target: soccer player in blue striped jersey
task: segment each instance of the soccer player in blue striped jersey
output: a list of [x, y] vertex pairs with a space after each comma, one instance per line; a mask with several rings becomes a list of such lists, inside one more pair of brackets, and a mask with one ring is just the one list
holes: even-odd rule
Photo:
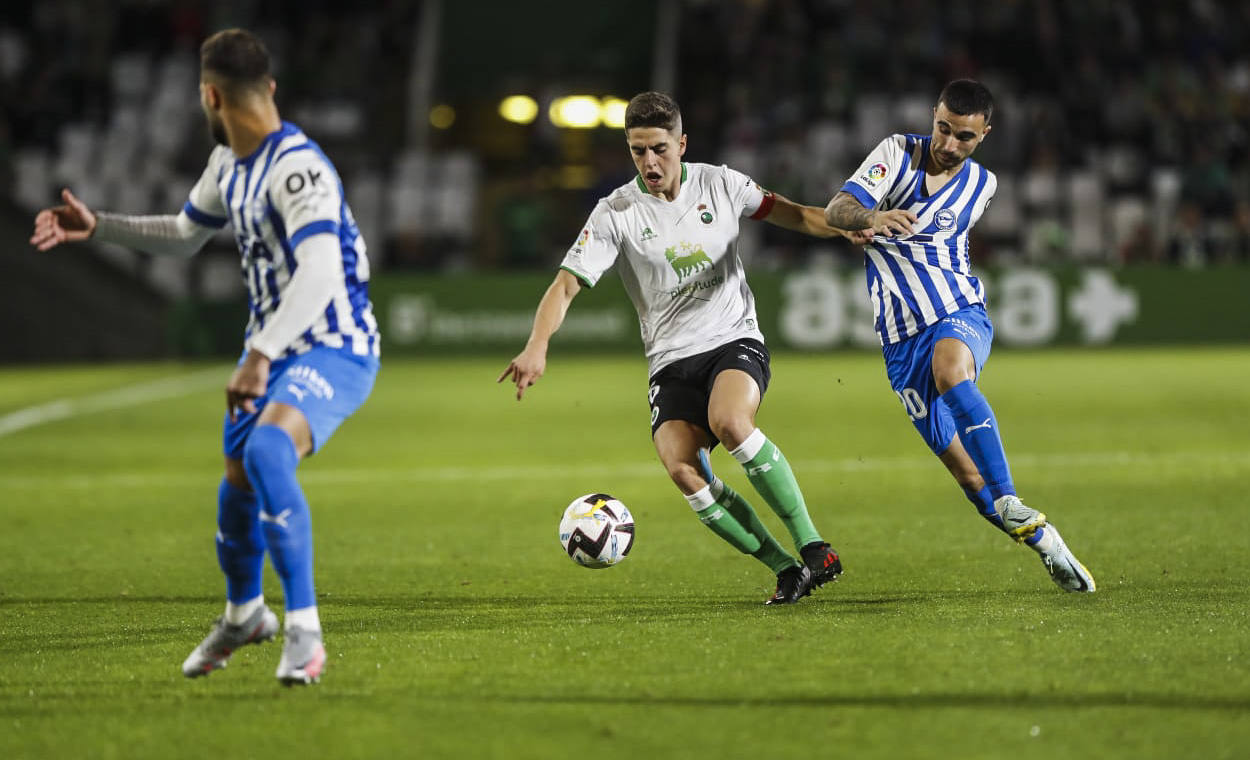
[[950, 82], [938, 97], [931, 135], [896, 134], [882, 140], [828, 204], [825, 217], [830, 225], [848, 229], [874, 228], [877, 233], [864, 249], [867, 283], [890, 382], [917, 430], [959, 483], [983, 517], [1005, 533], [1036, 550], [1053, 580], [1064, 590], [1093, 593], [1095, 580], [1069, 549], [1046, 515], [1025, 505], [1016, 493], [995, 415], [975, 383], [990, 352], [993, 326], [985, 311], [985, 287], [971, 272], [968, 248], [969, 232], [991, 201], [997, 185], [996, 176], [969, 157], [991, 131], [992, 95], [982, 83], [964, 79]]
[[318, 146], [294, 125], [281, 120], [274, 100], [268, 53], [261, 40], [246, 30], [232, 29], [213, 34], [201, 47], [201, 100], [216, 147], [182, 211], [176, 216], [129, 216], [94, 212], [65, 189], [65, 205], [38, 213], [31, 243], [43, 251], [61, 243], [95, 238], [160, 254], [193, 255], [217, 230], [229, 224], [238, 246], [250, 304], [243, 355], [227, 384], [223, 440], [226, 473], [218, 489], [217, 554], [228, 587], [225, 613], [181, 666], [185, 675], [192, 678], [222, 668], [237, 647], [270, 639], [278, 633], [278, 618], [263, 602], [261, 575], [266, 548], [281, 580], [285, 598], [284, 647], [275, 676], [284, 683], [313, 683], [320, 678], [326, 658], [313, 583], [311, 524], [308, 505], [295, 474], [299, 461], [322, 447], [338, 426], [369, 396], [379, 365], [379, 336], [368, 295], [369, 266], [364, 243], [347, 204], [337, 171]]

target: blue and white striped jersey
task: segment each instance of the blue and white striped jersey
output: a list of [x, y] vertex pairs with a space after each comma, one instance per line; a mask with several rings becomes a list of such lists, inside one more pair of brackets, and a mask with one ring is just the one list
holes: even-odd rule
[[379, 336], [368, 295], [369, 266], [365, 245], [346, 200], [338, 173], [319, 147], [292, 123], [282, 122], [282, 128], [267, 136], [258, 149], [246, 158], [238, 159], [227, 146], [218, 146], [210, 156], [205, 172], [191, 191], [183, 212], [198, 224], [216, 229], [231, 224], [241, 256], [241, 270], [248, 291], [250, 314], [244, 341], [259, 332], [274, 314], [297, 267], [295, 248], [308, 236], [330, 232], [340, 241], [344, 277], [323, 314], [276, 359], [306, 352], [316, 345], [336, 348], [361, 356], [379, 356]]
[[984, 285], [971, 274], [968, 247], [969, 232], [987, 207], [998, 185], [995, 175], [970, 158], [949, 182], [931, 195], [926, 189], [924, 169], [932, 137], [924, 135], [896, 134], [882, 140], [841, 188], [869, 209], [909, 209], [918, 216], [914, 235], [889, 238], [878, 235], [864, 247], [867, 284], [875, 315], [875, 326], [883, 345], [901, 342], [959, 309], [985, 302]]

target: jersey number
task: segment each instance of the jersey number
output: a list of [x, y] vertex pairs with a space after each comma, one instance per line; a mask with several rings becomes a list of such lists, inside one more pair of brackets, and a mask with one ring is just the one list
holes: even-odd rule
[[924, 419], [928, 413], [927, 407], [922, 397], [915, 389], [909, 388], [905, 388], [901, 391], [895, 391], [910, 419], [914, 421]]

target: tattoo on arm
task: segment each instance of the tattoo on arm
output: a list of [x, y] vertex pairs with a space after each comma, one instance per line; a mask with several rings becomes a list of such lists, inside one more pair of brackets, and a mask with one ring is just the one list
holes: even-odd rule
[[826, 220], [830, 225], [847, 230], [858, 230], [870, 227], [875, 210], [864, 208], [853, 196], [841, 190], [834, 198], [829, 205], [826, 212]]

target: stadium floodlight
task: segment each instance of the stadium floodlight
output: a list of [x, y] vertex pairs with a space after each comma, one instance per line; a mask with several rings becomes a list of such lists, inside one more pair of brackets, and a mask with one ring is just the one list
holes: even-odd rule
[[429, 120], [431, 125], [437, 129], [446, 129], [452, 126], [456, 117], [455, 109], [451, 106], [446, 104], [440, 104], [433, 107], [429, 113]]
[[601, 110], [598, 98], [585, 95], [572, 95], [553, 100], [549, 110], [549, 118], [555, 126], [566, 128], [585, 129], [597, 127], [601, 120]]
[[527, 95], [512, 95], [505, 98], [500, 102], [498, 111], [502, 118], [510, 122], [521, 124], [529, 124], [537, 117], [539, 110], [538, 103], [531, 97]]
[[604, 127], [605, 126], [617, 129], [623, 128], [625, 123], [625, 114], [628, 103], [624, 100], [613, 96], [607, 96], [601, 100], [601, 116]]

